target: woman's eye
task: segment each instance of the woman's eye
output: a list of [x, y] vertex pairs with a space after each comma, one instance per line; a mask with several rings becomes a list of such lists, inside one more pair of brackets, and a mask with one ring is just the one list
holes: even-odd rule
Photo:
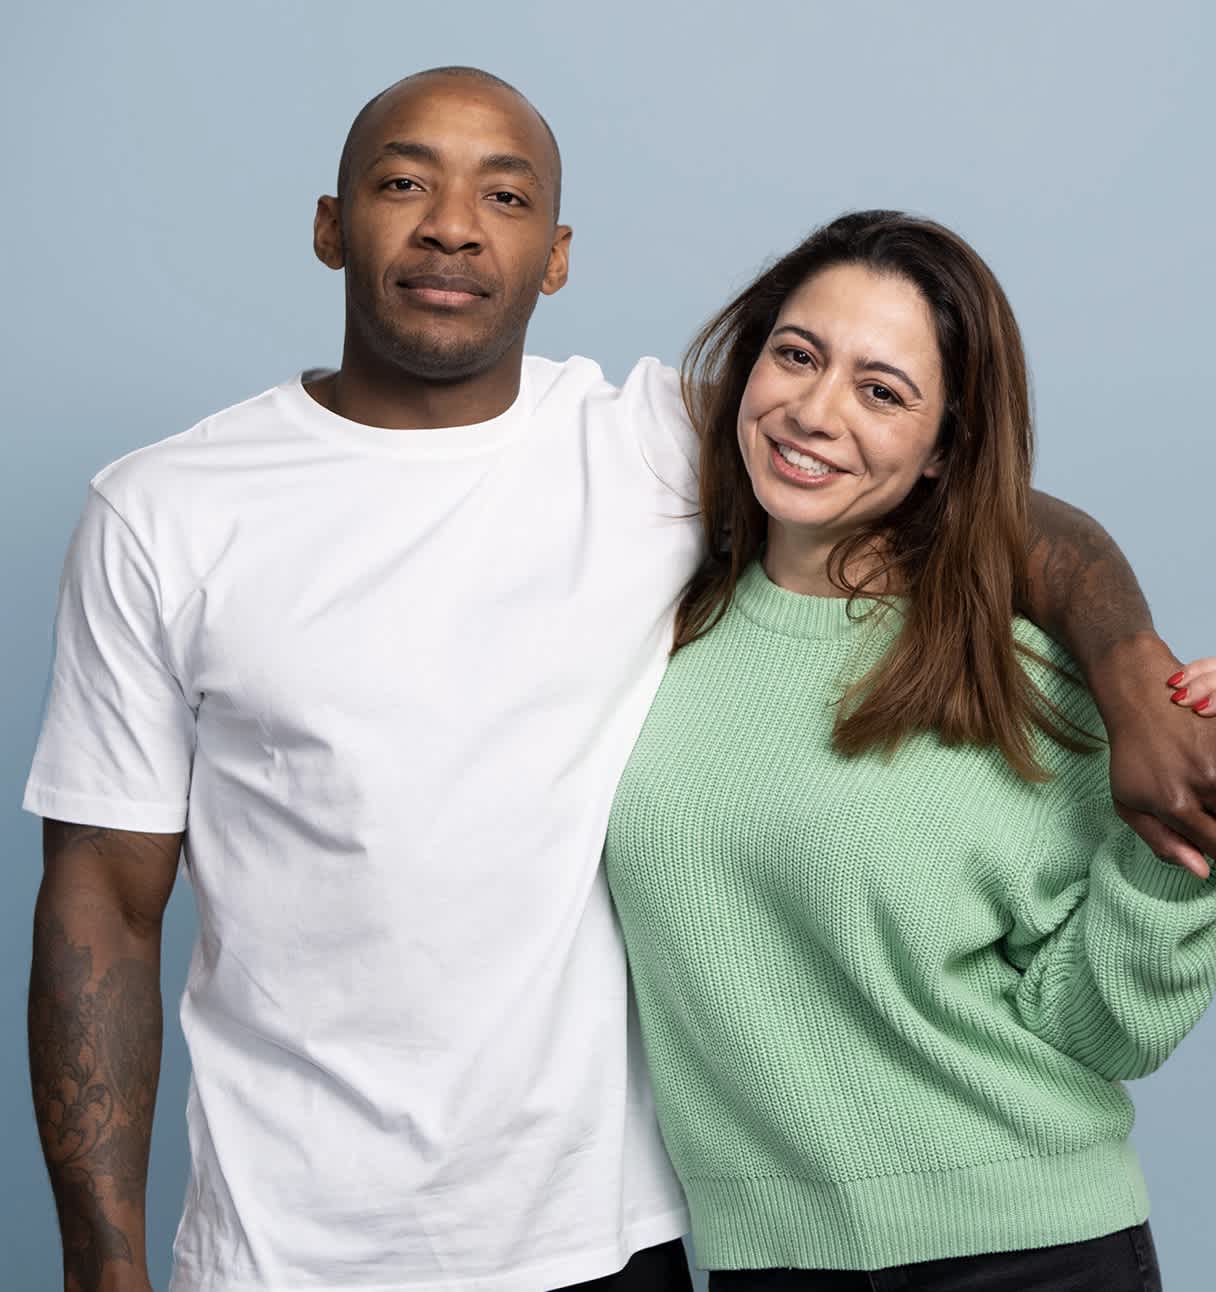
[[795, 366], [807, 366], [813, 362], [813, 356], [805, 350], [794, 347], [783, 347], [778, 350], [779, 355]]
[[898, 395], [890, 388], [878, 383], [870, 383], [867, 388], [875, 401], [881, 403], [897, 404], [901, 402]]

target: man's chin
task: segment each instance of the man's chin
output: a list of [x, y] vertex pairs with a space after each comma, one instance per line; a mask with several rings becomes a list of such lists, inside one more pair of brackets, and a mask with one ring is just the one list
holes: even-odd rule
[[490, 369], [500, 356], [494, 347], [473, 343], [435, 344], [433, 337], [421, 342], [413, 338], [400, 338], [392, 348], [389, 356], [394, 364], [410, 376], [440, 383], [465, 380], [478, 376]]
[[379, 349], [382, 356], [413, 377], [438, 382], [451, 382], [465, 380], [481, 375], [493, 367], [510, 347], [499, 337], [442, 336], [432, 332], [394, 332], [381, 334]]

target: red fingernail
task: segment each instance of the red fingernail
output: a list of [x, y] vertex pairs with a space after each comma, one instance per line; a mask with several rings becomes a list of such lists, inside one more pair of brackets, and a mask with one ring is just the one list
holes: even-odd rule
[[1211, 702], [1211, 697], [1205, 697], [1202, 701], [1193, 705], [1191, 710], [1194, 712], [1201, 712], [1207, 709]]
[[1182, 688], [1174, 693], [1172, 697], [1173, 702], [1180, 703], [1186, 699], [1188, 694], [1188, 688]]
[[1184, 671], [1180, 670], [1170, 677], [1167, 681], [1167, 686], [1174, 687], [1178, 686], [1182, 680], [1184, 675]]

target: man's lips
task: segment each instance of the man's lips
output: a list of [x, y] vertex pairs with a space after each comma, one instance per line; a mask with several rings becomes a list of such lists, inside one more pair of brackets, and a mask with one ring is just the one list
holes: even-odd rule
[[412, 293], [418, 298], [436, 304], [465, 304], [488, 296], [489, 292], [478, 280], [462, 275], [419, 274], [404, 277], [398, 281], [398, 285]]

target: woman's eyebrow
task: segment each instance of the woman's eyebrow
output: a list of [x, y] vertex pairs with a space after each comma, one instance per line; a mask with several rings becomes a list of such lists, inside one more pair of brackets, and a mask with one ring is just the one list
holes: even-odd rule
[[[924, 399], [923, 394], [910, 376], [901, 368], [883, 361], [862, 356], [855, 364], [855, 371], [876, 371], [892, 375], [902, 380], [914, 394], [917, 399]], [[830, 354], [830, 347], [813, 331], [791, 323], [786, 323], [775, 329], [774, 334], [790, 332], [805, 340], [825, 354]]]
[[776, 328], [774, 334], [784, 332], [791, 332], [808, 342], [825, 353], [829, 352], [829, 348], [823, 340], [816, 334], [808, 329], [789, 323], [785, 323]]
[[859, 359], [855, 365], [856, 371], [876, 371], [889, 374], [899, 378], [909, 387], [917, 399], [924, 398], [918, 386], [906, 372], [898, 367], [879, 360], [864, 357]]

